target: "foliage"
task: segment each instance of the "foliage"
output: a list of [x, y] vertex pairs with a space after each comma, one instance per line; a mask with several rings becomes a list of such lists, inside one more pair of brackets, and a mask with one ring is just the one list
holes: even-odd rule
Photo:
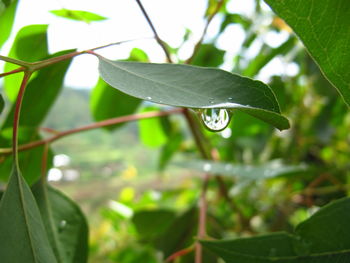
[[[1, 126], [0, 135], [0, 178], [3, 188], [0, 193], [0, 262], [88, 262], [88, 254], [91, 262], [220, 262], [220, 257], [226, 262], [346, 262], [350, 261], [349, 206], [349, 111], [349, 19], [350, 5], [344, 0], [299, 1], [283, 0], [265, 0], [275, 14], [262, 2], [257, 0], [252, 15], [231, 12], [230, 1], [209, 1], [204, 15], [207, 25], [201, 38], [193, 47], [193, 51], [186, 59], [181, 55], [184, 48], [194, 42], [195, 36], [189, 29], [183, 34], [183, 43], [173, 48], [161, 39], [141, 2], [136, 0], [169, 63], [152, 63], [147, 53], [134, 47], [126, 60], [113, 61], [100, 55], [99, 47], [84, 51], [66, 50], [51, 54], [48, 47], [48, 25], [29, 25], [17, 31], [8, 56], [0, 56], [0, 60], [5, 61], [0, 101]], [[73, 167], [58, 166], [51, 169], [55, 153], [66, 150], [72, 154], [79, 152], [85, 154], [78, 164], [86, 175], [72, 183], [72, 189], [64, 183], [57, 185], [73, 195], [78, 192], [88, 193], [81, 205], [88, 214], [90, 229], [79, 206], [47, 181], [48, 171], [64, 171]], [[72, 60], [82, 54], [98, 57], [100, 78], [90, 94], [61, 88]], [[0, 5], [0, 49], [10, 36], [18, 2], [1, 0]], [[81, 10], [62, 9], [50, 11], [58, 17], [89, 23], [106, 20], [104, 16]], [[239, 51], [234, 54], [222, 44], [235, 26], [246, 32]], [[258, 80], [277, 59], [283, 60], [285, 68], [296, 66], [296, 72], [272, 75], [263, 82]], [[53, 148], [55, 141], [76, 133], [74, 140]], [[273, 44], [270, 39], [272, 35], [284, 36], [283, 40]], [[215, 33], [206, 34], [211, 25], [216, 25]], [[79, 133], [93, 129], [97, 131], [86, 135]], [[157, 158], [158, 164], [150, 164], [148, 160]], [[135, 120], [138, 125], [122, 125]], [[109, 199], [108, 205], [100, 203], [102, 199]], [[96, 217], [96, 210], [97, 206], [101, 217]]]

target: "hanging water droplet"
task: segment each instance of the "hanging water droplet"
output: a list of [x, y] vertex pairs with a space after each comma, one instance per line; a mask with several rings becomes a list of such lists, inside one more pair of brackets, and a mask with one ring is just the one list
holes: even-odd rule
[[201, 114], [201, 118], [204, 125], [210, 130], [215, 132], [220, 131], [226, 128], [228, 125], [230, 121], [230, 116], [229, 112], [225, 109], [204, 109]]
[[153, 98], [149, 96], [146, 97], [147, 100], [151, 100]]

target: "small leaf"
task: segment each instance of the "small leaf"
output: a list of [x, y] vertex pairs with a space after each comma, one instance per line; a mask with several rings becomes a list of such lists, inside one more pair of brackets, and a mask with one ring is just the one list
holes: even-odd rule
[[1, 262], [6, 263], [21, 262], [32, 263], [57, 262], [49, 243], [37, 204], [30, 189], [18, 171], [14, 169], [7, 188], [0, 202], [0, 252]]
[[280, 129], [286, 129], [290, 127], [287, 119], [281, 115], [278, 103], [271, 89], [263, 83], [218, 69], [198, 67], [189, 65], [159, 64], [116, 61], [111, 61], [99, 56], [99, 67], [100, 75], [107, 83], [123, 92], [135, 97], [154, 102], [174, 106], [192, 108], [219, 108], [236, 109], [242, 111], [265, 121]]
[[41, 180], [33, 186], [33, 193], [37, 201], [45, 226], [52, 247], [53, 247], [56, 257], [60, 259], [60, 262], [71, 263], [86, 263], [88, 254], [88, 226], [85, 217], [78, 206], [71, 200], [59, 191], [51, 187], [46, 185]]
[[224, 59], [225, 51], [219, 49], [214, 46], [216, 45], [210, 44], [202, 44], [199, 48], [192, 62], [193, 65], [209, 67], [217, 67], [224, 63]]
[[9, 37], [11, 33], [15, 17], [17, 7], [18, 3], [18, 0], [14, 1], [1, 1], [0, 4], [0, 27], [1, 31], [0, 38], [0, 49], [2, 46], [6, 41]]
[[[43, 59], [48, 56], [47, 29], [48, 25], [29, 25], [19, 30], [13, 43], [10, 51], [8, 56], [12, 58], [21, 60], [29, 62], [35, 62]], [[21, 81], [23, 77], [22, 74], [12, 74], [14, 75], [7, 76], [4, 81], [4, 88], [8, 97], [11, 102], [15, 101], [20, 85]], [[9, 63], [5, 63], [5, 73], [15, 69], [19, 67], [19, 66]], [[33, 77], [36, 75], [34, 73]]]
[[350, 219], [350, 198], [344, 198], [329, 204], [322, 208], [307, 220], [297, 226], [295, 235], [291, 235], [284, 233], [278, 233], [248, 238], [241, 238], [233, 240], [217, 241], [201, 241], [203, 246], [214, 252], [225, 260], [226, 263], [266, 263], [270, 262], [289, 263], [331, 263], [335, 262], [340, 263], [346, 263], [350, 261], [350, 235], [348, 229], [348, 223]]
[[350, 6], [348, 0], [320, 0], [316, 2], [312, 1], [292, 0], [265, 0], [266, 3], [271, 6], [275, 13], [285, 20], [287, 24], [291, 27], [300, 38], [325, 75], [338, 90], [347, 105], [350, 106], [350, 52], [348, 52], [350, 47]]
[[72, 20], [81, 21], [88, 23], [95, 21], [102, 21], [107, 19], [107, 18], [91, 12], [78, 10], [61, 9], [59, 10], [51, 10], [50, 12], [55, 15], [61, 17], [67, 18]]

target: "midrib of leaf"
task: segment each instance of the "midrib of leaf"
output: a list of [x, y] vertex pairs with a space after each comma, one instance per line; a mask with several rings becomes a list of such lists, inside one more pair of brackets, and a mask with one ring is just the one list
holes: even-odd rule
[[[205, 96], [204, 96], [199, 93], [195, 93], [188, 89], [185, 89], [180, 86], [176, 86], [170, 85], [166, 83], [146, 77], [145, 75], [141, 75], [131, 71], [119, 65], [114, 64], [113, 61], [108, 60], [103, 57], [99, 57], [99, 58], [104, 60], [105, 61], [109, 64], [118, 68], [121, 70], [139, 78], [144, 79], [152, 83], [156, 83], [177, 90], [175, 89], [180, 90], [185, 93], [189, 94], [192, 96], [200, 97], [204, 99], [206, 99], [209, 97]], [[240, 106], [236, 106], [233, 108], [246, 108], [262, 110], [269, 112], [278, 113], [274, 111], [272, 111], [258, 107], [247, 106], [237, 103], [233, 103], [229, 102], [226, 104], [235, 104]], [[267, 96], [264, 91], [257, 88], [253, 86], [249, 86], [249, 88], [252, 88], [258, 91], [264, 95], [268, 100], [272, 102], [273, 107], [275, 106], [273, 102], [270, 97]], [[204, 69], [208, 70], [211, 68], [205, 68]], [[249, 79], [247, 77], [243, 77], [241, 78], [245, 78]], [[230, 74], [235, 75], [232, 73], [227, 73]], [[255, 81], [253, 80], [251, 79], [251, 81]]]
[[26, 213], [27, 210], [25, 209], [26, 207], [24, 199], [23, 189], [22, 187], [21, 180], [19, 170], [17, 166], [15, 169], [15, 172], [17, 179], [19, 187], [20, 197], [21, 204], [24, 216], [25, 223], [27, 232], [29, 238], [31, 251], [34, 259], [36, 263], [37, 261], [37, 257], [34, 249], [31, 232], [30, 231], [28, 225], [29, 227], [28, 220]]

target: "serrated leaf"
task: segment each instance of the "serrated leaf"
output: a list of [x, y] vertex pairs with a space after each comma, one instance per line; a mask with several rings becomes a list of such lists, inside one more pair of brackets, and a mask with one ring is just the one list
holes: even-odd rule
[[350, 106], [350, 52], [348, 52], [350, 47], [350, 6], [348, 0], [322, 0], [316, 1], [312, 0], [308, 1], [296, 0], [265, 0], [266, 3], [271, 6], [275, 13], [285, 20], [288, 25], [292, 28], [302, 41], [327, 78], [338, 90], [347, 105]]
[[58, 190], [46, 185], [41, 180], [33, 186], [33, 193], [37, 201], [51, 245], [56, 255], [60, 262], [69, 263], [86, 263], [88, 254], [88, 226], [85, 217], [78, 206], [71, 200]]
[[[21, 60], [29, 62], [35, 62], [43, 59], [48, 56], [47, 31], [47, 25], [30, 25], [23, 28], [19, 30], [13, 43], [10, 51], [8, 56], [12, 58]], [[11, 102], [15, 101], [20, 85], [21, 81], [23, 77], [22, 74], [14, 74], [9, 76], [5, 77], [4, 84], [4, 88], [8, 97]], [[20, 66], [9, 63], [5, 63], [5, 73], [15, 69]], [[36, 75], [34, 73], [33, 77]]]
[[307, 220], [297, 226], [295, 235], [291, 235], [283, 233], [267, 235], [249, 238], [241, 238], [233, 240], [215, 241], [201, 241], [204, 247], [208, 248], [224, 259], [226, 263], [233, 263], [237, 262], [244, 263], [266, 263], [270, 262], [289, 263], [331, 263], [335, 262], [340, 263], [345, 263], [350, 261], [350, 235], [348, 229], [348, 223], [350, 219], [350, 198], [345, 198], [336, 201], [322, 208]]
[[57, 16], [67, 18], [72, 20], [81, 21], [88, 23], [95, 21], [102, 21], [107, 19], [107, 18], [97, 14], [91, 12], [79, 10], [61, 9], [59, 10], [52, 10], [49, 12]]
[[0, 205], [0, 257], [2, 263], [10, 263], [17, 262], [36, 263], [57, 262], [49, 243], [37, 204], [30, 189], [18, 171], [14, 169], [7, 188], [1, 200]]
[[112, 61], [99, 56], [99, 68], [100, 76], [110, 85], [129, 95], [139, 98], [157, 103], [180, 107], [195, 108], [221, 108], [236, 109], [242, 111], [267, 122], [280, 129], [285, 129], [289, 128], [289, 123], [287, 119], [281, 115], [278, 103], [271, 89], [263, 83], [218, 69], [193, 66], [187, 65], [165, 64], [140, 63], [134, 62]]
[[1, 1], [0, 4], [0, 33], [1, 31], [0, 38], [0, 49], [2, 46], [6, 41], [9, 37], [11, 33], [15, 17], [18, 2], [17, 0], [15, 1], [5, 1], [7, 2]]

